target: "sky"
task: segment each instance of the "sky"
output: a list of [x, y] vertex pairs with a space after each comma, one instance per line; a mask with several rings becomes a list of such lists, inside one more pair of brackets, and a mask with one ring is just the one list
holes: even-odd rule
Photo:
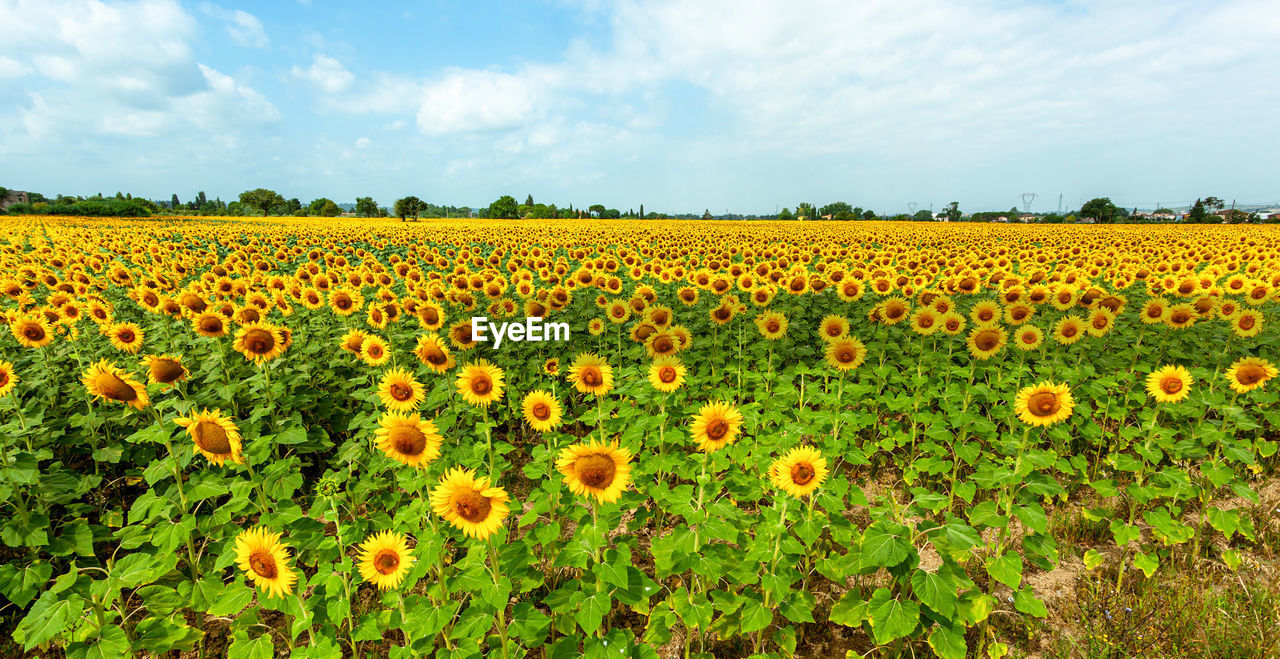
[[1126, 207], [1175, 206], [1209, 194], [1244, 204], [1280, 203], [1280, 55], [1280, 13], [1274, 0], [824, 0], [532, 0], [521, 2], [216, 2], [57, 0], [0, 0], [0, 186], [52, 194], [130, 193], [154, 199], [190, 199], [199, 190], [228, 201], [247, 188], [266, 187], [303, 201], [371, 196], [384, 206], [409, 193], [433, 203], [484, 206], [504, 193], [545, 203], [671, 212], [773, 213], [777, 208], [842, 201], [889, 214], [959, 202], [961, 210], [1006, 210], [1034, 191], [1034, 211], [1067, 210], [1102, 195]]

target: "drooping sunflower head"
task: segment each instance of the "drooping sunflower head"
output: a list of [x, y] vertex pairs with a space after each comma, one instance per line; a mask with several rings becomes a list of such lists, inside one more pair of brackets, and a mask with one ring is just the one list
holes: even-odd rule
[[684, 385], [687, 369], [676, 356], [662, 356], [655, 359], [649, 368], [648, 379], [649, 383], [657, 390], [664, 393], [674, 392]]
[[194, 452], [205, 456], [211, 463], [220, 466], [227, 461], [243, 465], [242, 446], [242, 438], [234, 422], [217, 409], [212, 410], [204, 409], [187, 417], [175, 419], [175, 423], [186, 430], [193, 442]]
[[7, 361], [0, 360], [0, 397], [5, 396], [14, 390], [18, 381], [18, 377], [14, 370], [13, 364]]
[[502, 397], [504, 389], [504, 374], [502, 370], [482, 358], [474, 362], [464, 365], [459, 372], [455, 384], [458, 392], [468, 404], [486, 408], [492, 403]]
[[1071, 415], [1074, 405], [1074, 400], [1066, 385], [1044, 382], [1023, 388], [1018, 392], [1015, 401], [1015, 406], [1020, 420], [1029, 425], [1036, 426], [1047, 426], [1066, 419]]
[[147, 406], [149, 402], [145, 386], [117, 368], [112, 362], [104, 359], [88, 367], [82, 375], [82, 382], [90, 394], [96, 398], [109, 399], [141, 410]]
[[142, 364], [148, 371], [148, 380], [150, 384], [172, 385], [189, 377], [189, 372], [183, 364], [180, 356], [166, 354], [164, 355], [148, 355], [143, 359]]
[[617, 501], [624, 489], [630, 484], [630, 452], [614, 443], [599, 443], [593, 440], [588, 444], [575, 444], [562, 449], [556, 465], [569, 489], [576, 495], [594, 497], [601, 503], [611, 503]]
[[867, 349], [861, 340], [852, 336], [845, 336], [828, 342], [825, 357], [828, 365], [840, 371], [848, 371], [856, 368], [864, 362], [867, 353]]
[[412, 411], [418, 407], [425, 398], [424, 386], [406, 369], [391, 369], [386, 372], [380, 381], [377, 393], [384, 406], [389, 410], [400, 412]]
[[691, 426], [691, 432], [700, 450], [707, 452], [717, 450], [736, 441], [739, 434], [743, 420], [741, 413], [732, 404], [721, 402], [705, 404], [693, 419]]
[[409, 549], [406, 535], [386, 530], [371, 536], [359, 545], [358, 563], [360, 575], [366, 582], [377, 586], [379, 590], [387, 590], [395, 588], [401, 584], [415, 560]]
[[403, 464], [414, 467], [423, 467], [439, 457], [442, 438], [433, 422], [429, 420], [421, 419], [418, 414], [408, 414], [396, 412], [386, 412], [379, 419], [379, 427], [375, 435], [375, 445], [388, 457]]
[[435, 333], [430, 332], [419, 337], [414, 352], [420, 362], [436, 373], [445, 373], [452, 365], [449, 350], [444, 340]]
[[1158, 403], [1176, 403], [1186, 398], [1190, 393], [1192, 378], [1188, 370], [1181, 366], [1170, 365], [1162, 367], [1149, 375], [1146, 380], [1146, 390]]
[[285, 348], [283, 339], [278, 329], [274, 325], [263, 322], [251, 322], [240, 327], [237, 331], [233, 345], [234, 349], [244, 355], [246, 359], [257, 364], [262, 364], [283, 354]]
[[445, 473], [438, 485], [431, 492], [430, 499], [433, 510], [452, 525], [470, 537], [481, 540], [486, 539], [498, 530], [509, 513], [507, 492], [502, 487], [491, 487], [487, 478], [478, 478], [471, 469], [455, 468]]
[[1230, 387], [1237, 393], [1244, 393], [1261, 387], [1277, 375], [1277, 367], [1265, 359], [1254, 357], [1245, 357], [1234, 362], [1225, 375]]
[[236, 539], [235, 545], [236, 559], [238, 566], [261, 591], [271, 597], [283, 597], [292, 593], [293, 585], [297, 580], [297, 576], [288, 564], [288, 545], [280, 541], [281, 534], [262, 527], [256, 527], [241, 532]]
[[769, 470], [770, 481], [777, 487], [792, 496], [801, 497], [811, 494], [825, 481], [828, 471], [826, 460], [817, 450], [809, 446], [801, 446], [793, 449], [782, 457], [774, 461]]
[[579, 353], [575, 357], [568, 370], [568, 379], [580, 393], [588, 393], [598, 396], [602, 396], [606, 394], [612, 389], [614, 377], [612, 367], [601, 357], [593, 353]]
[[340, 341], [340, 347], [345, 351], [358, 355], [368, 334], [359, 329], [351, 329], [344, 334]]
[[562, 407], [556, 398], [544, 390], [534, 390], [524, 396], [521, 407], [524, 420], [536, 431], [543, 432], [553, 429], [559, 426], [562, 420]]

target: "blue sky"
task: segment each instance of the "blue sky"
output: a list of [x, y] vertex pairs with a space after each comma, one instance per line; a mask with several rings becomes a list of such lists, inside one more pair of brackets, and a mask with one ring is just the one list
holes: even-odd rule
[[324, 195], [343, 203], [368, 194], [384, 205], [410, 193], [436, 203], [482, 206], [504, 193], [554, 203], [683, 212], [773, 212], [776, 207], [840, 200], [890, 213], [959, 201], [964, 210], [1008, 209], [1023, 191], [1039, 193], [1034, 209], [1073, 208], [1092, 196], [1109, 196], [1124, 206], [1180, 205], [1209, 194], [1244, 203], [1280, 202], [1275, 163], [1280, 149], [1280, 66], [1275, 65], [1280, 16], [1272, 0], [975, 1], [905, 0], [790, 2], [656, 0], [414, 3], [0, 0], [0, 185], [52, 194], [128, 191], [152, 198], [189, 198], [198, 190], [229, 200], [245, 189], [265, 186], [305, 202]]

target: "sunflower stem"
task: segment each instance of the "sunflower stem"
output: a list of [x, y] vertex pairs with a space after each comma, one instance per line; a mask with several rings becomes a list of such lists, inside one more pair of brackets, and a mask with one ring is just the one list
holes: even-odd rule
[[[341, 516], [335, 501], [331, 499], [330, 502], [334, 515], [335, 531], [335, 538], [337, 542], [340, 554], [340, 560], [346, 556], [346, 550], [341, 537]], [[346, 621], [349, 637], [354, 631], [354, 624], [350, 605], [351, 597], [350, 579], [344, 570], [343, 576], [343, 580], [345, 596], [348, 603], [346, 617]], [[341, 631], [341, 623], [339, 623], [339, 631]]]
[[[506, 603], [504, 602], [498, 609], [496, 614], [499, 636], [502, 643], [502, 655], [505, 659], [510, 656], [509, 639], [507, 625], [505, 618]], [[497, 549], [491, 535], [487, 542], [489, 549], [489, 556], [491, 571], [494, 581], [495, 586], [500, 588], [500, 570]]]

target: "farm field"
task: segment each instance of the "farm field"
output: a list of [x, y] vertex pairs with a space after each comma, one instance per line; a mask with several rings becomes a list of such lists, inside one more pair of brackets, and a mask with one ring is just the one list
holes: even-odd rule
[[0, 355], [0, 656], [121, 657], [502, 657], [1179, 656], [1262, 657], [1280, 653], [1280, 405], [1280, 230], [1272, 226], [999, 226], [986, 224], [272, 219], [108, 220], [32, 216], [0, 218], [0, 305], [6, 325]]

